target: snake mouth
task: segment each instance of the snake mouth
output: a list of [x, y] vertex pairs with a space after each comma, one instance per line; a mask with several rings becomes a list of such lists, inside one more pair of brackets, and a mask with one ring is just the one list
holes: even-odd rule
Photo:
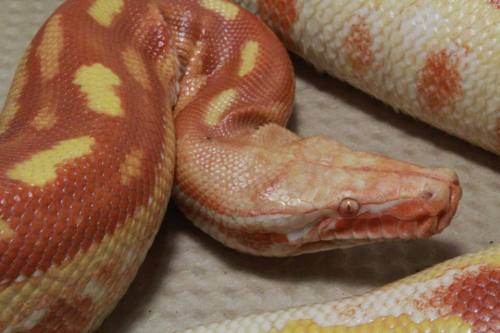
[[449, 194], [449, 198], [448, 209], [442, 211], [439, 216], [437, 227], [437, 234], [443, 230], [450, 224], [452, 219], [457, 211], [459, 202], [462, 196], [462, 191], [457, 177], [450, 185]]
[[[351, 218], [342, 218], [338, 216], [323, 216], [314, 223], [288, 234], [287, 236], [289, 243], [312, 248], [321, 246], [325, 247], [325, 243], [331, 243], [329, 247], [347, 247], [377, 241], [401, 239], [405, 240], [421, 238], [428, 238], [444, 230], [450, 223], [457, 210], [459, 201], [461, 197], [461, 189], [457, 181], [449, 183], [448, 200], [443, 200], [442, 207], [433, 214], [427, 213], [408, 218], [397, 217], [387, 212], [374, 216], [367, 214]], [[413, 201], [409, 200], [400, 200], [399, 203], [403, 208]], [[397, 211], [399, 207], [395, 206], [391, 208]]]

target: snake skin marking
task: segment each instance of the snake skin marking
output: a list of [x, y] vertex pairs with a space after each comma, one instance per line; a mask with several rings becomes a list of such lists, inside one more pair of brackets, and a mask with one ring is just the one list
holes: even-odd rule
[[306, 332], [329, 333], [355, 333], [378, 332], [394, 333], [399, 332], [412, 332], [416, 333], [439, 332], [470, 333], [473, 328], [458, 317], [452, 316], [434, 320], [426, 320], [419, 323], [415, 323], [406, 315], [402, 315], [397, 317], [392, 316], [380, 317], [371, 322], [353, 326], [342, 325], [338, 326], [332, 326], [328, 327], [319, 325], [311, 320], [296, 320], [288, 322], [284, 328], [279, 330], [273, 329], [266, 332], [271, 333], [289, 333]]
[[29, 58], [30, 48], [28, 48], [25, 53], [16, 71], [12, 85], [11, 85], [9, 93], [7, 97], [4, 109], [0, 114], [0, 135], [4, 133], [8, 130], [10, 123], [13, 119], [19, 110], [18, 101], [26, 84], [28, 79], [27, 64], [28, 56]]
[[[112, 232], [106, 233], [100, 241], [94, 240], [88, 243], [89, 247], [86, 251], [79, 251], [71, 257], [59, 263], [50, 265], [46, 272], [38, 276], [33, 275], [22, 288], [13, 283], [0, 291], [0, 304], [11, 304], [0, 312], [0, 331], [6, 328], [3, 323], [12, 323], [10, 327], [13, 331], [35, 315], [40, 309], [44, 309], [43, 315], [35, 321], [30, 321], [41, 328], [35, 332], [43, 331], [43, 328], [57, 327], [59, 332], [73, 332], [90, 329], [83, 325], [97, 326], [107, 314], [110, 308], [114, 307], [114, 300], [125, 292], [126, 287], [113, 288], [117, 282], [113, 277], [118, 274], [125, 279], [129, 279], [135, 275], [138, 263], [142, 262], [145, 251], [150, 245], [151, 233], [155, 233], [160, 221], [152, 221], [158, 212], [164, 208], [160, 203], [166, 194], [160, 189], [147, 210], [144, 206], [136, 208], [135, 212], [122, 223]], [[92, 288], [87, 281], [93, 281], [105, 287], [105, 294], [101, 299], [101, 303], [93, 303], [89, 293]], [[40, 307], [47, 299], [57, 300], [44, 307]], [[26, 314], [26, 309], [32, 309], [36, 306], [40, 308]], [[132, 234], [137, 235], [140, 240], [127, 236]], [[149, 223], [153, 223], [153, 228], [147, 227]], [[88, 318], [94, 318], [94, 322], [89, 322]], [[89, 233], [89, 237], [98, 237]], [[36, 292], [44, 289], [44, 293]], [[130, 253], [136, 253], [131, 258]], [[64, 288], [60, 285], [64, 281]], [[13, 309], [22, 309], [17, 312]]]
[[34, 328], [46, 314], [47, 313], [47, 309], [41, 309], [39, 310], [33, 311], [29, 316], [21, 322], [16, 325], [12, 326], [8, 326], [5, 330], [4, 333], [11, 333], [22, 332], [26, 330], [30, 330]]
[[201, 6], [218, 14], [222, 16], [228, 20], [234, 20], [238, 16], [239, 12], [239, 7], [229, 2], [222, 0], [200, 0]]
[[56, 14], [48, 21], [44, 29], [41, 42], [37, 50], [37, 55], [40, 61], [40, 68], [43, 81], [48, 81], [54, 78], [59, 73], [60, 59], [61, 53], [64, 47], [64, 38], [63, 29], [61, 24], [62, 16], [61, 14]]
[[459, 63], [459, 59], [457, 54], [447, 49], [443, 49], [438, 52], [430, 53], [427, 58], [425, 66], [420, 73], [417, 84], [417, 88], [420, 98], [421, 103], [429, 108], [430, 111], [435, 112], [442, 110], [445, 107], [452, 106], [458, 97], [462, 96], [464, 92], [461, 86], [461, 76], [458, 69]]
[[134, 148], [126, 155], [125, 160], [121, 165], [119, 169], [122, 184], [129, 185], [133, 178], [138, 178], [141, 174], [142, 159], [144, 158], [144, 152], [140, 149]]
[[375, 58], [372, 48], [373, 42], [373, 37], [371, 33], [364, 17], [359, 17], [359, 22], [352, 25], [349, 35], [345, 39], [343, 45], [345, 51], [349, 62], [352, 68], [353, 72], [359, 75], [363, 74], [374, 62]]
[[288, 36], [291, 32], [294, 24], [297, 19], [297, 5], [295, 0], [258, 0], [258, 10], [260, 17], [267, 18], [267, 22], [273, 25], [277, 25], [277, 27], [281, 32], [283, 37]]
[[252, 72], [256, 64], [259, 50], [259, 43], [256, 41], [247, 41], [242, 48], [241, 55], [241, 63], [238, 75], [241, 77], [244, 77]]
[[115, 117], [118, 116], [123, 116], [123, 111], [121, 105], [120, 97], [116, 95], [115, 88], [121, 84], [120, 78], [110, 69], [98, 63], [90, 66], [81, 66], [76, 73], [73, 83], [79, 85], [81, 90], [87, 97], [88, 108], [96, 112]]
[[57, 122], [58, 117], [57, 116], [53, 106], [43, 106], [39, 111], [31, 123], [34, 128], [39, 131], [42, 130], [47, 130], [53, 127]]
[[149, 75], [145, 66], [144, 61], [140, 53], [136, 50], [130, 47], [122, 53], [123, 60], [128, 70], [134, 79], [139, 82], [144, 89], [149, 90], [151, 89], [151, 85]]
[[11, 239], [14, 235], [15, 233], [7, 223], [1, 217], [0, 219], [0, 240], [7, 240]]
[[484, 265], [475, 271], [466, 272], [457, 276], [452, 284], [447, 288], [437, 289], [432, 297], [429, 298], [428, 303], [424, 302], [416, 306], [422, 308], [435, 306], [434, 307], [438, 308], [445, 306], [451, 308], [451, 313], [461, 318], [466, 322], [473, 326], [476, 332], [497, 332], [500, 328], [500, 312], [496, 304], [498, 295], [500, 295], [500, 268], [494, 268], [495, 266]]
[[87, 136], [71, 139], [60, 142], [50, 149], [34, 154], [31, 158], [17, 164], [14, 168], [7, 172], [8, 177], [14, 180], [18, 180], [30, 185], [42, 187], [49, 182], [54, 181], [57, 177], [57, 167], [70, 160], [78, 158], [88, 154], [92, 152], [92, 147], [95, 142], [94, 138]]
[[231, 105], [235, 99], [237, 95], [236, 89], [228, 89], [223, 91], [218, 95], [211, 100], [208, 106], [208, 110], [205, 116], [205, 122], [210, 126], [214, 126], [218, 124], [222, 115], [224, 114]]
[[104, 27], [110, 27], [114, 19], [122, 10], [124, 6], [124, 0], [96, 0], [88, 10], [89, 15], [99, 24]]

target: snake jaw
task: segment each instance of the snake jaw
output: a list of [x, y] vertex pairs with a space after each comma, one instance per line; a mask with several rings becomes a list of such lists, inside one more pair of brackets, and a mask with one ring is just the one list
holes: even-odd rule
[[[314, 137], [303, 139], [291, 135], [284, 129], [268, 126], [245, 139], [239, 138], [237, 144], [229, 140], [222, 141], [228, 156], [239, 154], [248, 164], [242, 174], [262, 174], [261, 178], [254, 178], [252, 183], [242, 182], [246, 187], [238, 188], [238, 202], [231, 193], [236, 189], [217, 185], [224, 190], [218, 193], [217, 205], [209, 206], [215, 201], [192, 197], [187, 201], [188, 193], [179, 188], [176, 195], [180, 203], [189, 201], [189, 204], [180, 206], [189, 218], [206, 232], [227, 245], [243, 252], [267, 256], [293, 255], [392, 239], [426, 238], [442, 231], [449, 223], [456, 211], [461, 192], [456, 174], [450, 170], [425, 168], [375, 154], [354, 151], [326, 137]], [[239, 184], [241, 176], [238, 169], [226, 179], [219, 173], [209, 176], [220, 180], [217, 184]], [[214, 192], [212, 188], [206, 187], [207, 194]], [[231, 208], [236, 204], [242, 209]], [[246, 147], [240, 142], [248, 142]], [[202, 180], [208, 176], [196, 178]]]
[[[312, 201], [309, 189], [301, 193], [301, 189], [307, 187], [294, 183], [294, 178], [306, 177], [293, 169], [288, 169], [287, 174], [276, 187], [282, 192], [295, 194], [294, 201], [299, 202], [314, 202], [313, 211], [323, 212], [312, 221], [311, 204], [292, 208], [308, 212], [303, 216], [307, 222], [285, 233], [289, 245], [302, 248], [297, 252], [309, 252], [322, 250], [326, 248], [343, 247], [391, 239], [404, 239], [427, 238], [444, 230], [450, 223], [456, 211], [461, 195], [461, 190], [457, 175], [449, 169], [439, 168], [434, 169], [421, 167], [374, 154], [352, 151], [344, 146], [334, 146], [329, 139], [319, 138], [312, 139], [316, 152], [321, 145], [324, 151], [330, 149], [331, 156], [338, 156], [325, 163], [325, 154], [315, 159], [308, 155], [301, 170], [305, 170], [308, 179], [307, 188], [317, 187]], [[310, 149], [312, 144], [303, 144]], [[302, 214], [296, 211], [295, 215]]]
[[[461, 191], [456, 174], [444, 171], [448, 176], [439, 178], [439, 182], [431, 186], [424, 186], [425, 190], [415, 197], [397, 199], [376, 204], [372, 203], [360, 204], [357, 216], [347, 217], [340, 213], [344, 199], [338, 206], [337, 210], [331, 210], [329, 214], [323, 214], [319, 219], [291, 232], [287, 233], [287, 238], [290, 244], [295, 244], [306, 248], [315, 243], [330, 247], [344, 247], [392, 239], [406, 239], [427, 238], [444, 230], [450, 223], [452, 218], [456, 212], [461, 195]], [[437, 173], [443, 173], [443, 169], [437, 169]]]

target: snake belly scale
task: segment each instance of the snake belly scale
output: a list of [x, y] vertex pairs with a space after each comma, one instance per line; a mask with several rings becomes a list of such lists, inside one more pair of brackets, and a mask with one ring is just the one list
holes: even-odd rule
[[[95, 330], [125, 292], [149, 249], [165, 211], [175, 179], [174, 193], [180, 207], [193, 222], [216, 239], [240, 251], [267, 256], [286, 256], [389, 239], [408, 239], [428, 237], [445, 229], [455, 213], [462, 192], [455, 173], [447, 169], [429, 169], [374, 154], [354, 151], [324, 136], [303, 139], [283, 128], [290, 115], [294, 92], [293, 71], [286, 52], [274, 35], [257, 18], [227, 0], [68, 0], [50, 17], [29, 46], [17, 72], [0, 119], [0, 332], [83, 332]], [[429, 317], [432, 325], [471, 327], [480, 321], [464, 319], [466, 310], [450, 318], [439, 312], [451, 305], [443, 303], [436, 310], [415, 315], [400, 313], [402, 326]], [[477, 275], [498, 287], [498, 248], [477, 256], [489, 259], [484, 269], [475, 256], [445, 270], [460, 268]], [[290, 322], [258, 329], [265, 332], [319, 329], [311, 319], [294, 317]], [[430, 276], [445, 276], [443, 268]], [[489, 328], [499, 322], [483, 320]]]

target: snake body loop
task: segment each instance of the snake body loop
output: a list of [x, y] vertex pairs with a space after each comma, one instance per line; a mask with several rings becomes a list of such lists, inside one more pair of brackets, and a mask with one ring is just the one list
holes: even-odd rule
[[[175, 196], [181, 209], [208, 234], [237, 250], [266, 256], [285, 256], [390, 239], [409, 239], [429, 237], [447, 227], [456, 211], [461, 192], [456, 174], [448, 169], [428, 169], [375, 154], [358, 152], [326, 137], [300, 138], [283, 127], [290, 116], [294, 90], [293, 71], [285, 50], [276, 37], [257, 18], [227, 0], [68, 0], [51, 16], [32, 41], [18, 69], [0, 121], [0, 332], [85, 332], [95, 330], [125, 292], [149, 248], [165, 212], [175, 178]], [[389, 314], [413, 323], [426, 316], [440, 325], [450, 320], [463, 326], [477, 325], [459, 313], [448, 319], [448, 304], [442, 303], [429, 312], [418, 307], [412, 315], [396, 305]], [[486, 276], [498, 291], [498, 248], [456, 263], [465, 274], [482, 274], [481, 258], [489, 258]], [[298, 311], [291, 322], [276, 326], [267, 322], [259, 331], [316, 329], [313, 317], [302, 320]], [[416, 286], [409, 279], [387, 289], [399, 300]], [[438, 281], [443, 273], [449, 281], [446, 265], [432, 272], [429, 281]], [[364, 306], [360, 298], [349, 305], [355, 308]], [[385, 314], [372, 313], [373, 321]]]
[[303, 57], [317, 68], [345, 81], [409, 115], [496, 154], [500, 154], [500, 68], [500, 11], [498, 1], [494, 0], [449, 1], [433, 0], [401, 1], [297, 0], [236, 0], [258, 15], [276, 31], [291, 50]]

